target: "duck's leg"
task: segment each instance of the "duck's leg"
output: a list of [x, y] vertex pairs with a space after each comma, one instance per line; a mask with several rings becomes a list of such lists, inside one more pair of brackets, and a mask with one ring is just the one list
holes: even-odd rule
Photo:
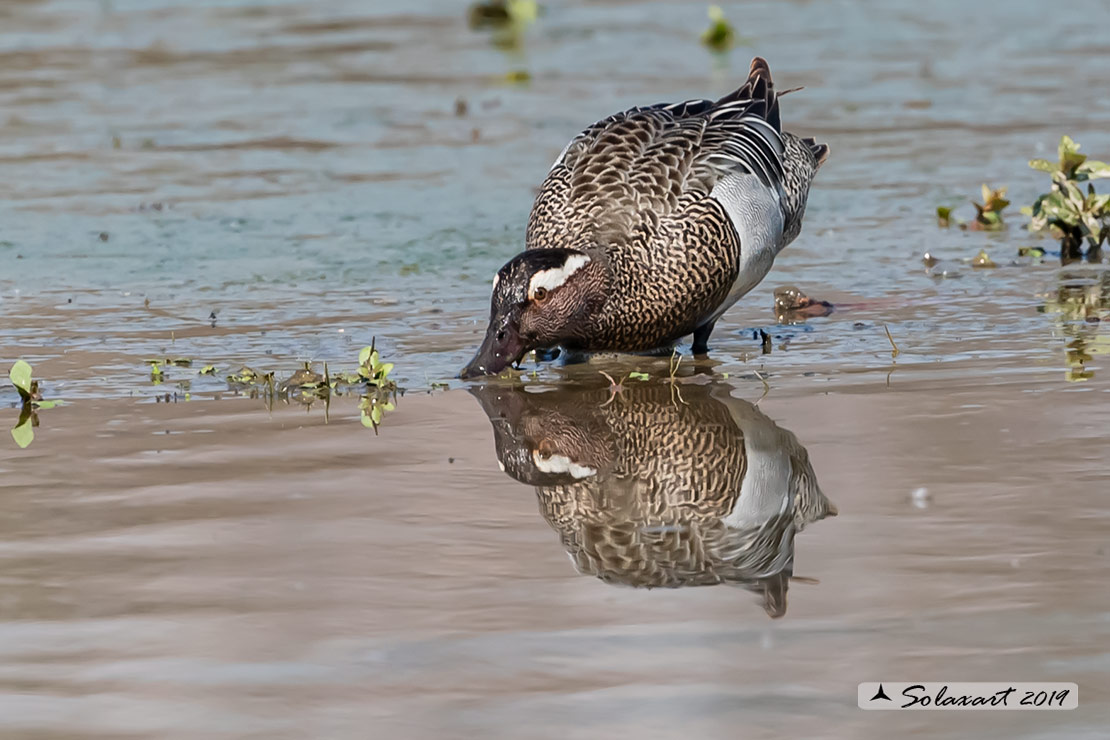
[[560, 354], [560, 350], [557, 346], [553, 348], [541, 349], [535, 350], [536, 359], [540, 362], [551, 362], [558, 358]]
[[693, 334], [692, 354], [697, 355], [704, 355], [708, 353], [708, 348], [707, 343], [715, 325], [715, 320], [696, 328]]

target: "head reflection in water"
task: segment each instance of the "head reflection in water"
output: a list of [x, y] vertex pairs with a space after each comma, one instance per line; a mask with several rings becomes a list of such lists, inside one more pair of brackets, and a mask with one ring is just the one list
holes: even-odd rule
[[767, 614], [778, 618], [786, 613], [786, 594], [793, 567], [794, 537], [806, 524], [836, 514], [836, 508], [820, 491], [806, 452], [792, 433], [780, 428], [751, 404], [731, 397], [727, 385], [683, 386], [681, 403], [668, 385], [635, 384], [606, 406], [607, 390], [564, 389], [534, 394], [518, 388], [487, 386], [472, 389], [494, 426], [497, 457], [507, 474], [523, 483], [535, 486], [543, 516], [557, 532], [578, 570], [609, 583], [649, 588], [734, 584], [760, 594]]

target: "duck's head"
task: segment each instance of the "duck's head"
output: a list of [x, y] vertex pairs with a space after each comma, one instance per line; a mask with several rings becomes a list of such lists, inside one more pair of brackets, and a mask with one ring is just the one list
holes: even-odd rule
[[494, 278], [489, 326], [483, 343], [472, 360], [459, 374], [463, 379], [498, 373], [521, 359], [528, 351], [556, 346], [574, 338], [586, 330], [592, 317], [605, 302], [605, 287], [600, 266], [584, 251], [560, 248], [531, 250], [519, 254], [502, 267]]

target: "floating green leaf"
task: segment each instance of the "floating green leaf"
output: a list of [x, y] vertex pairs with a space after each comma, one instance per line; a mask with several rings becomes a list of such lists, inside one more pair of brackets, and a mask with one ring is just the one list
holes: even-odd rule
[[22, 360], [18, 360], [11, 368], [9, 374], [10, 381], [17, 389], [24, 403], [27, 403], [32, 398], [32, 368], [28, 363]]
[[645, 381], [649, 380], [650, 376], [648, 373], [642, 372], [634, 371], [629, 373], [628, 377], [632, 379], [641, 381]]

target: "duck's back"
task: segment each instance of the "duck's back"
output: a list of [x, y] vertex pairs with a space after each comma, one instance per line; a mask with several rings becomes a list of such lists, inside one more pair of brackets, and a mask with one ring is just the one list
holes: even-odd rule
[[719, 101], [699, 100], [634, 108], [611, 116], [585, 129], [569, 143], [552, 167], [535, 202], [528, 226], [527, 249], [579, 246], [584, 239], [614, 239], [649, 221], [668, 218], [693, 202], [709, 198], [714, 189], [732, 176], [752, 175], [770, 191], [781, 192], [784, 175], [784, 151], [777, 101], [765, 62], [755, 60], [747, 84]]

